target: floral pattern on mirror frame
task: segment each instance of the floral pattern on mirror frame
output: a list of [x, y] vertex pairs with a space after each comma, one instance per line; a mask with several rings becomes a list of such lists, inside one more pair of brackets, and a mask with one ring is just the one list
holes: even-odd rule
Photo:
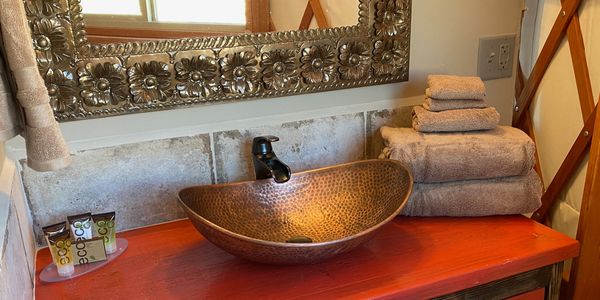
[[370, 52], [369, 46], [366, 42], [352, 41], [354, 42], [349, 42], [342, 45], [339, 50], [339, 56], [340, 64], [339, 71], [343, 80], [357, 80], [365, 77], [368, 75], [370, 68], [369, 58]]
[[377, 40], [374, 45], [373, 58], [373, 67], [375, 76], [397, 75], [405, 71], [404, 67], [408, 60], [408, 53], [402, 50], [401, 44], [403, 43], [399, 40], [391, 39]]
[[[411, 0], [359, 0], [359, 24], [355, 26], [313, 30], [242, 35], [234, 37], [195, 38], [168, 41], [134, 42], [115, 44], [92, 45], [86, 40], [84, 23], [79, 0], [23, 0], [33, 35], [32, 39], [41, 75], [46, 81], [56, 118], [60, 121], [83, 119], [162, 109], [203, 102], [230, 101], [251, 97], [266, 97], [299, 94], [407, 80], [408, 75]], [[158, 61], [142, 57], [149, 54], [169, 55], [171, 59]], [[212, 52], [212, 55], [186, 54], [198, 50]], [[133, 56], [137, 56], [135, 65], [126, 63]]]
[[286, 49], [276, 49], [262, 54], [260, 64], [263, 71], [263, 81], [267, 90], [281, 90], [296, 87], [299, 82], [296, 70], [296, 55], [294, 50]]
[[166, 101], [171, 92], [170, 87], [171, 83], [170, 78], [171, 74], [167, 65], [164, 63], [156, 61], [149, 61], [151, 62], [135, 63], [133, 67], [129, 67], [127, 71], [129, 79], [131, 93], [133, 96], [133, 103], [138, 104], [149, 104]]
[[61, 5], [61, 0], [33, 0], [25, 2], [25, 8], [27, 15], [35, 15], [49, 17], [63, 12]]
[[65, 61], [71, 60], [71, 52], [67, 40], [67, 28], [63, 26], [59, 20], [55, 18], [42, 18], [31, 23], [33, 43], [38, 57], [38, 63], [41, 65], [46, 65], [53, 63], [59, 64]]
[[306, 83], [312, 84], [321, 83], [327, 83], [333, 81], [335, 74], [335, 59], [336, 55], [334, 47], [328, 44], [322, 45], [314, 45], [303, 49], [301, 59], [302, 67], [302, 71], [301, 73]]
[[409, 19], [406, 14], [410, 7], [410, 1], [406, 0], [385, 0], [377, 2], [376, 7], [375, 22], [374, 26], [376, 30], [376, 35], [387, 37], [397, 37], [406, 32], [409, 26], [407, 22]]
[[221, 58], [219, 63], [222, 71], [222, 78], [221, 83], [225, 92], [231, 94], [244, 94], [256, 92], [259, 87], [259, 74], [257, 69], [258, 63], [255, 53], [251, 51], [241, 51], [243, 52], [230, 53]]
[[48, 69], [45, 75], [43, 76], [46, 83], [46, 87], [48, 91], [51, 107], [55, 113], [62, 113], [74, 109], [77, 103], [76, 92], [76, 85], [71, 72], [57, 69]]
[[186, 98], [196, 98], [200, 97], [205, 98], [213, 95], [219, 93], [220, 90], [217, 81], [219, 74], [219, 67], [217, 61], [212, 57], [201, 55], [199, 56], [190, 58], [183, 58], [175, 64], [175, 76], [177, 81], [179, 82], [176, 87], [181, 97]]
[[129, 99], [129, 93], [127, 86], [124, 82], [126, 77], [123, 69], [121, 65], [108, 62], [96, 64], [89, 63], [78, 69], [79, 82], [82, 90], [81, 95], [83, 98], [83, 103], [89, 106], [99, 107], [111, 104], [116, 105]]

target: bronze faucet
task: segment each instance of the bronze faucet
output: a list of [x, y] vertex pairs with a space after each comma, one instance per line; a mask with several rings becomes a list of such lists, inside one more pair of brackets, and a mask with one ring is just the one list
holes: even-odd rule
[[289, 167], [278, 159], [273, 151], [271, 143], [274, 142], [279, 141], [279, 138], [275, 136], [260, 136], [254, 138], [252, 148], [254, 169], [255, 169], [256, 180], [262, 179], [273, 178], [276, 183], [283, 183], [288, 181], [291, 176], [291, 171]]

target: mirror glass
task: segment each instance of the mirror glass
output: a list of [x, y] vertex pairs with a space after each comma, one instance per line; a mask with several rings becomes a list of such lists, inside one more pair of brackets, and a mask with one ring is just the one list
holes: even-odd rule
[[356, 25], [358, 21], [359, 0], [196, 0], [81, 0], [86, 27], [87, 37], [90, 42], [99, 44], [121, 42], [237, 34], [262, 32], [285, 31], [302, 29], [339, 27]]

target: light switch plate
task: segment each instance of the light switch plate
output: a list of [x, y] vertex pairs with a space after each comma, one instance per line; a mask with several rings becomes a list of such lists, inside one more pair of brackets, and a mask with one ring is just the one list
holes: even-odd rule
[[478, 75], [484, 80], [496, 79], [500, 78], [511, 77], [513, 72], [513, 65], [516, 35], [512, 33], [511, 35], [507, 35], [488, 37], [483, 37], [479, 39], [478, 70]]

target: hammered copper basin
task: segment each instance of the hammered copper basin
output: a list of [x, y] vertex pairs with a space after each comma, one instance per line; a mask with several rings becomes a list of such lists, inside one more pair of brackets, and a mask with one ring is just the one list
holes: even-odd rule
[[390, 160], [367, 160], [292, 174], [288, 183], [278, 184], [271, 179], [225, 184], [190, 187], [179, 191], [179, 201], [196, 228], [205, 238], [233, 255], [253, 261], [274, 264], [298, 264], [315, 263], [352, 249], [371, 238], [379, 228], [391, 220], [400, 212], [412, 190], [412, 174], [402, 163]]

